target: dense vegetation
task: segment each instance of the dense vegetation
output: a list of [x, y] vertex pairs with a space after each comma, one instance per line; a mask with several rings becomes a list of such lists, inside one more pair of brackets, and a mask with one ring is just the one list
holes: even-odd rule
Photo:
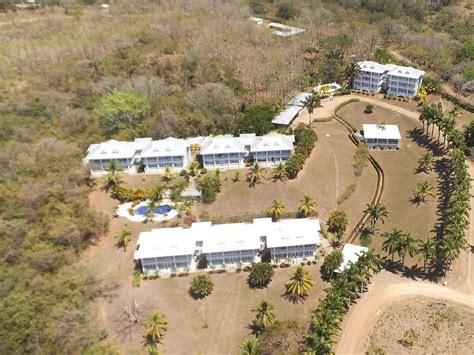
[[[270, 114], [283, 107], [293, 92], [321, 81], [345, 81], [345, 70], [354, 59], [371, 58], [387, 61], [396, 60], [389, 51], [393, 49], [449, 81], [457, 91], [473, 91], [473, 29], [472, 12], [462, 0], [430, 9], [424, 1], [315, 1], [303, 0], [283, 3], [264, 0], [221, 2], [206, 0], [195, 2], [163, 0], [158, 4], [152, 1], [115, 1], [108, 12], [97, 11], [94, 0], [70, 0], [61, 7], [46, 7], [20, 14], [0, 14], [1, 35], [0, 58], [0, 244], [0, 353], [30, 353], [79, 352], [107, 335], [97, 329], [90, 309], [91, 301], [107, 289], [78, 260], [81, 251], [94, 239], [104, 234], [107, 228], [107, 219], [89, 208], [87, 196], [91, 182], [81, 162], [88, 144], [110, 138], [127, 139], [143, 136], [156, 138], [242, 132], [253, 130], [268, 131]], [[246, 20], [252, 13], [303, 26], [307, 32], [294, 38], [280, 39]], [[463, 151], [452, 136], [451, 143], [456, 188], [465, 194], [467, 181], [461, 158]], [[449, 261], [448, 246], [462, 239], [457, 221], [463, 213], [452, 208], [447, 223], [451, 237], [444, 239], [440, 247]], [[458, 206], [465, 198], [455, 191], [451, 206]], [[11, 9], [14, 2], [0, 0], [0, 10]], [[10, 21], [15, 16], [24, 17], [27, 24]], [[297, 174], [303, 158], [288, 175]], [[38, 1], [49, 6], [57, 1]]]

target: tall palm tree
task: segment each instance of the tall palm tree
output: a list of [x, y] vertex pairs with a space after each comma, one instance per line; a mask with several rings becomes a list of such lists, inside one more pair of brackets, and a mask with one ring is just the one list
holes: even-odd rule
[[199, 173], [200, 164], [199, 163], [197, 160], [193, 160], [189, 165], [188, 167], [189, 173], [192, 176], [197, 176]]
[[445, 145], [447, 137], [448, 137], [455, 128], [455, 123], [453, 119], [449, 117], [445, 117], [442, 123], [443, 139], [443, 146]]
[[316, 213], [316, 203], [315, 199], [314, 199], [308, 195], [304, 195], [300, 201], [299, 212], [302, 216], [308, 216]]
[[150, 201], [156, 203], [160, 202], [163, 198], [164, 190], [162, 186], [160, 185], [156, 185], [152, 190], [150, 194]]
[[162, 337], [167, 330], [167, 323], [166, 318], [162, 313], [157, 312], [150, 315], [148, 319], [144, 322], [145, 330], [144, 338], [150, 343], [155, 344], [159, 343]]
[[403, 237], [403, 233], [400, 229], [396, 228], [393, 229], [393, 230], [389, 232], [385, 232], [382, 236], [387, 239], [382, 243], [382, 250], [386, 251], [391, 255], [392, 263], [394, 259], [394, 254], [399, 250], [400, 246], [401, 238]]
[[401, 259], [403, 266], [406, 255], [408, 255], [412, 257], [415, 255], [416, 251], [416, 243], [414, 239], [411, 235], [410, 233], [404, 233], [401, 238], [400, 240], [399, 247], [397, 251], [398, 254]]
[[382, 263], [379, 255], [377, 255], [373, 249], [370, 249], [370, 250], [362, 254], [359, 258], [358, 262], [361, 266], [363, 268], [367, 271], [369, 276], [380, 271], [382, 268]]
[[376, 222], [380, 219], [384, 224], [384, 217], [388, 217], [388, 211], [384, 205], [383, 205], [379, 202], [375, 203], [377, 204], [370, 204], [372, 205], [367, 204], [367, 207], [363, 212], [368, 214], [371, 222], [371, 226], [372, 230], [374, 230]]
[[426, 265], [427, 261], [436, 259], [437, 243], [431, 239], [427, 239], [426, 241], [418, 240], [418, 245], [417, 254], [419, 254], [423, 259], [423, 269], [426, 270]]
[[145, 218], [143, 222], [147, 224], [150, 220], [151, 222], [155, 216], [155, 212], [154, 212], [157, 206], [155, 202], [156, 201], [149, 201], [146, 206], [146, 210], [144, 214], [143, 215]]
[[430, 152], [426, 152], [419, 158], [418, 163], [418, 167], [419, 171], [421, 171], [428, 172], [432, 170], [434, 166], [434, 161], [433, 154]]
[[433, 187], [428, 181], [424, 181], [422, 182], [417, 184], [417, 185], [413, 192], [415, 201], [418, 203], [423, 202], [429, 197], [434, 197]]
[[116, 246], [120, 248], [123, 248], [125, 252], [126, 250], [126, 249], [131, 239], [130, 238], [132, 231], [125, 227], [121, 229], [120, 229], [115, 236], [116, 242]]
[[107, 191], [111, 188], [120, 184], [120, 174], [123, 170], [123, 168], [116, 160], [112, 160], [106, 168], [106, 172], [107, 172], [105, 177], [106, 181], [106, 183], [105, 187]]
[[255, 339], [244, 341], [241, 346], [242, 348], [242, 350], [241, 355], [257, 355], [258, 338], [253, 338]]
[[266, 301], [262, 301], [254, 311], [255, 313], [256, 311], [256, 318], [254, 322], [254, 324], [262, 330], [268, 327], [274, 323], [275, 323], [276, 319], [276, 318], [273, 312], [274, 308], [274, 306], [268, 302]]
[[355, 78], [360, 75], [361, 70], [358, 64], [356, 63], [351, 63], [345, 68], [344, 73], [344, 75], [346, 79], [346, 85], [344, 86], [348, 87], [350, 84], [352, 87], [352, 84]]
[[286, 292], [289, 296], [300, 297], [304, 297], [308, 295], [310, 290], [313, 286], [313, 280], [311, 276], [308, 271], [303, 269], [303, 267], [299, 266], [293, 275], [286, 284]]
[[462, 114], [462, 110], [460, 106], [456, 105], [454, 105], [448, 113], [448, 117], [449, 117], [452, 119], [453, 123], [456, 123], [456, 121]]
[[314, 109], [320, 106], [320, 100], [319, 96], [315, 95], [310, 95], [302, 102], [305, 107], [307, 108], [309, 116], [309, 124], [313, 123], [312, 122], [312, 115], [314, 111]]
[[251, 168], [251, 170], [247, 176], [248, 182], [249, 180], [251, 187], [255, 186], [263, 177], [264, 179], [263, 170], [262, 168], [258, 162], [254, 162], [254, 163]]
[[273, 177], [275, 180], [279, 180], [283, 181], [287, 180], [288, 176], [288, 173], [286, 167], [284, 163], [280, 162], [274, 169], [273, 173]]
[[271, 204], [268, 210], [268, 214], [275, 220], [277, 220], [285, 214], [285, 208], [282, 202], [278, 200], [274, 199]]

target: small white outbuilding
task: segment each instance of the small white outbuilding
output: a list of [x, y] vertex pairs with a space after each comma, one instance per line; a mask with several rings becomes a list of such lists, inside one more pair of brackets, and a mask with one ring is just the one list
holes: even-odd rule
[[400, 144], [401, 137], [399, 129], [397, 125], [366, 124], [363, 124], [363, 135], [357, 135], [357, 138], [363, 142], [369, 147], [376, 148], [387, 148], [391, 149], [393, 148], [398, 149]]
[[338, 270], [335, 271], [339, 273], [343, 271], [347, 268], [349, 267], [350, 263], [354, 263], [358, 261], [359, 257], [364, 253], [368, 251], [368, 248], [366, 247], [361, 246], [353, 244], [345, 244], [342, 251], [343, 257], [343, 261], [340, 266]]

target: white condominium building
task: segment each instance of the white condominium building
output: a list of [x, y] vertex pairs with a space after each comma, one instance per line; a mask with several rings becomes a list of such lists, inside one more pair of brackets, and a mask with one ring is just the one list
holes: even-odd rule
[[144, 166], [145, 172], [161, 171], [167, 167], [170, 167], [175, 170], [181, 170], [187, 167], [190, 155], [190, 145], [185, 140], [169, 137], [165, 139], [154, 141], [142, 150], [141, 155], [142, 162]]
[[210, 222], [193, 223], [190, 228], [162, 228], [140, 233], [133, 259], [141, 263], [142, 271], [146, 273], [153, 272], [168, 273], [174, 270], [187, 269], [192, 272], [201, 268], [224, 267], [232, 269], [239, 265], [247, 265], [253, 262], [259, 262], [264, 253], [270, 253], [271, 262], [314, 260], [320, 241], [320, 225], [318, 220], [302, 219], [293, 219], [274, 222], [269, 218], [254, 219], [252, 224], [242, 223], [214, 225]]
[[360, 74], [353, 80], [353, 86], [355, 89], [366, 90], [370, 92], [379, 92], [383, 91], [393, 95], [407, 97], [412, 97], [416, 96], [418, 89], [421, 84], [423, 76], [426, 72], [410, 67], [406, 67], [390, 64], [380, 64], [376, 62], [368, 61], [364, 61], [357, 63], [360, 69]]

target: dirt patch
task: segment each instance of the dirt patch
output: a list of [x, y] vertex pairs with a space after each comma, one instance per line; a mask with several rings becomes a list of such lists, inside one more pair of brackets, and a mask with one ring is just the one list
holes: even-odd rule
[[403, 353], [414, 354], [428, 353], [449, 354], [470, 354], [474, 346], [474, 311], [467, 307], [447, 302], [424, 297], [417, 297], [408, 299], [392, 304], [378, 318], [366, 342], [366, 348], [369, 352], [378, 349], [383, 349], [386, 354], [399, 354]]

